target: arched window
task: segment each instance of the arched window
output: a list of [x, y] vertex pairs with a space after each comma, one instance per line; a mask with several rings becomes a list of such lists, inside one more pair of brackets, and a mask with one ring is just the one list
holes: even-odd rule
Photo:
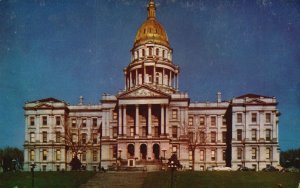
[[145, 55], [145, 51], [146, 50], [142, 49], [142, 54], [143, 58]]
[[157, 57], [159, 54], [159, 49], [157, 47], [156, 52]]
[[129, 144], [127, 149], [128, 151], [129, 156], [132, 157], [134, 156], [134, 149], [135, 151], [134, 146], [133, 144]]
[[162, 57], [165, 58], [165, 50], [163, 50], [162, 53]]

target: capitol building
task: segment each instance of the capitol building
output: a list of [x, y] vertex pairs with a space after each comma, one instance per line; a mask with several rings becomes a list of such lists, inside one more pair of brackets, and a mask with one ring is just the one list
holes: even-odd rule
[[221, 92], [217, 93], [216, 100], [209, 102], [193, 102], [187, 93], [181, 92], [179, 88], [179, 77], [181, 69], [172, 62], [173, 49], [170, 44], [166, 31], [156, 18], [156, 6], [153, 0], [150, 0], [147, 8], [148, 14], [147, 18], [138, 30], [130, 53], [131, 61], [123, 70], [124, 78], [124, 89], [115, 95], [103, 94], [99, 104], [86, 105], [82, 96], [78, 105], [71, 105], [61, 100], [53, 98], [48, 98], [27, 102], [24, 107], [25, 117], [24, 170], [30, 170], [30, 165], [34, 163], [37, 171], [49, 171], [70, 170], [70, 162], [74, 156], [78, 157], [84, 167], [88, 170], [98, 170], [99, 165], [106, 169], [118, 169], [142, 168], [148, 170], [160, 170], [165, 168], [167, 160], [172, 154], [176, 154], [184, 170], [205, 170], [219, 166], [227, 166], [235, 170], [244, 166], [259, 171], [269, 165], [275, 166], [279, 165], [278, 119], [279, 115], [276, 98], [254, 94], [246, 94], [227, 101], [222, 100]]

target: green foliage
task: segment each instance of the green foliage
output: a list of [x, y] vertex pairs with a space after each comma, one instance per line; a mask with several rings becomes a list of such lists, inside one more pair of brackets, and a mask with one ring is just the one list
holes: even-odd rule
[[[35, 187], [45, 187], [45, 188], [49, 187], [62, 188], [73, 188], [78, 187], [82, 184], [88, 182], [86, 181], [96, 173], [92, 172], [74, 172], [76, 171], [68, 172], [64, 172], [60, 171], [62, 172], [35, 172]], [[1, 173], [0, 176], [0, 187], [16, 187], [16, 186], [20, 188], [31, 187], [32, 183], [32, 174], [29, 172], [20, 172], [16, 173], [10, 172], [8, 173]]]
[[293, 166], [297, 168], [300, 168], [300, 148], [298, 149], [294, 149], [286, 151], [280, 153], [281, 165], [284, 167], [288, 167]]
[[17, 148], [7, 147], [6, 148], [0, 149], [0, 165], [3, 169], [4, 172], [13, 170], [17, 170], [22, 169], [23, 159], [24, 161], [23, 151]]
[[[190, 171], [186, 172], [175, 172], [175, 178], [174, 187], [179, 188], [187, 188], [185, 187], [194, 188], [230, 188], [234, 187], [245, 188], [272, 188], [277, 187], [278, 184], [282, 184], [284, 188], [293, 188], [298, 186], [298, 182], [300, 178], [300, 173], [289, 173], [267, 172], [199, 172]], [[159, 188], [170, 187], [171, 174], [168, 172], [154, 172], [148, 174], [145, 180], [144, 185], [145, 188]]]

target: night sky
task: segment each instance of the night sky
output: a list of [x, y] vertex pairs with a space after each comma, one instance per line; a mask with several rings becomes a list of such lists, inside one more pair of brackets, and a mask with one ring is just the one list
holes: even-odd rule
[[[85, 103], [98, 104], [102, 93], [116, 94], [119, 90], [124, 88], [123, 68], [130, 63], [130, 53], [137, 30], [147, 16], [146, 7], [148, 0], [10, 0], [0, 0], [0, 147], [9, 146], [22, 147], [24, 140], [24, 114], [23, 107], [25, 102], [50, 97], [59, 99], [71, 104], [78, 104], [81, 94], [85, 99]], [[157, 8], [157, 17], [167, 31], [170, 43], [174, 51], [173, 62], [181, 67], [179, 86], [181, 91], [187, 91], [192, 101], [216, 101], [216, 93], [221, 90], [223, 100], [228, 100], [247, 93], [253, 93], [270, 96], [275, 96], [279, 102], [278, 107], [281, 113], [279, 125], [279, 135], [281, 149], [285, 150], [300, 147], [300, 0], [295, 0], [156, 0]]]

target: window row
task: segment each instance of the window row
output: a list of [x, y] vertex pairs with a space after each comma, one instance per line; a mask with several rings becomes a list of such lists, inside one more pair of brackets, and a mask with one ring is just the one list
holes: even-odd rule
[[[85, 118], [80, 119], [72, 118], [71, 121], [71, 125], [73, 128], [80, 127], [82, 128], [87, 127], [87, 119]], [[98, 119], [96, 118], [92, 118], [91, 123], [92, 127], [97, 127], [98, 125]]]
[[[235, 157], [239, 160], [245, 160], [245, 157], [246, 153], [245, 155], [244, 150], [242, 147], [238, 147], [240, 148], [237, 148], [237, 157]], [[266, 148], [264, 152], [265, 152], [265, 159], [268, 160], [272, 159], [272, 148]], [[251, 149], [251, 159], [257, 159], [258, 153], [258, 149], [254, 147], [252, 148]]]
[[[208, 123], [210, 123], [211, 126], [216, 126], [217, 124], [217, 116], [210, 116], [210, 118], [206, 118], [205, 116], [200, 116], [199, 119], [194, 120], [195, 118], [191, 116], [188, 119], [188, 125], [190, 126], [197, 125], [204, 126]], [[222, 126], [226, 126], [226, 117], [222, 116]]]
[[133, 55], [134, 57], [134, 59], [138, 59], [142, 57], [149, 56], [154, 56], [152, 55], [163, 57], [161, 58], [166, 58], [171, 59], [171, 53], [168, 51], [164, 49], [156, 48], [154, 48], [150, 46], [145, 49], [140, 49], [135, 51]]
[[[61, 153], [62, 153], [60, 149], [56, 149], [58, 150], [55, 150], [55, 156], [54, 156], [56, 161], [60, 161], [62, 158]], [[35, 161], [36, 154], [35, 153], [35, 149], [34, 151], [33, 149], [29, 151], [29, 160], [31, 161]], [[43, 149], [42, 152], [42, 159], [43, 161], [47, 161], [48, 159], [48, 151], [47, 149]]]
[[[63, 139], [71, 139], [70, 141], [73, 142], [79, 142], [83, 144], [87, 144], [88, 142], [88, 138], [86, 133], [82, 133], [79, 138], [78, 138], [77, 134], [73, 134], [72, 133], [71, 138], [68, 137], [70, 136], [64, 136], [60, 133], [62, 132], [57, 131], [56, 133], [55, 131], [55, 138], [54, 138], [56, 143], [58, 143], [62, 142]], [[97, 144], [99, 135], [98, 133], [92, 133], [90, 143]], [[44, 131], [42, 133], [42, 141], [43, 143], [47, 143], [48, 141], [48, 132]], [[29, 141], [32, 143], [34, 143], [36, 139], [36, 134], [33, 132], [32, 131], [29, 135]], [[68, 142], [68, 140], [65, 141]]]
[[[217, 132], [213, 131], [212, 130], [209, 134], [204, 132], [205, 131], [202, 131], [198, 133], [200, 134], [196, 134], [193, 132], [189, 132], [188, 134], [189, 142], [192, 143], [216, 143], [217, 141]], [[226, 143], [227, 141], [227, 133], [228, 132], [224, 131], [222, 133], [222, 143]], [[210, 138], [209, 136], [210, 133]]]
[[[258, 113], [252, 113], [250, 114], [251, 118], [251, 123], [258, 123]], [[266, 124], [270, 124], [271, 122], [271, 113], [265, 113], [264, 116], [265, 116], [264, 121]], [[243, 123], [243, 113], [237, 113], [236, 120], [237, 123]]]
[[[207, 159], [206, 153], [207, 151], [203, 149], [200, 149], [199, 156], [200, 161], [206, 161]], [[210, 151], [210, 160], [212, 161], [216, 161], [217, 159], [217, 150], [215, 149], [211, 150]], [[222, 149], [222, 161], [226, 161], [226, 157], [227, 155], [226, 153], [226, 149]], [[192, 151], [190, 151], [189, 154], [189, 158], [191, 161], [192, 157]]]
[[[48, 116], [41, 116], [41, 125], [46, 126], [49, 124]], [[61, 116], [55, 116], [55, 125], [58, 126], [63, 125], [62, 119]], [[36, 124], [36, 117], [31, 116], [30, 118], [29, 116], [29, 125], [31, 126], [35, 126]]]
[[[272, 132], [271, 129], [266, 129], [265, 132], [265, 140], [267, 141], [271, 141], [272, 137], [271, 139]], [[252, 129], [251, 132], [251, 139], [252, 141], [256, 141], [258, 137], [257, 134], [258, 133], [257, 129]], [[243, 139], [243, 130], [241, 129], [237, 129], [237, 141], [242, 141]]]

